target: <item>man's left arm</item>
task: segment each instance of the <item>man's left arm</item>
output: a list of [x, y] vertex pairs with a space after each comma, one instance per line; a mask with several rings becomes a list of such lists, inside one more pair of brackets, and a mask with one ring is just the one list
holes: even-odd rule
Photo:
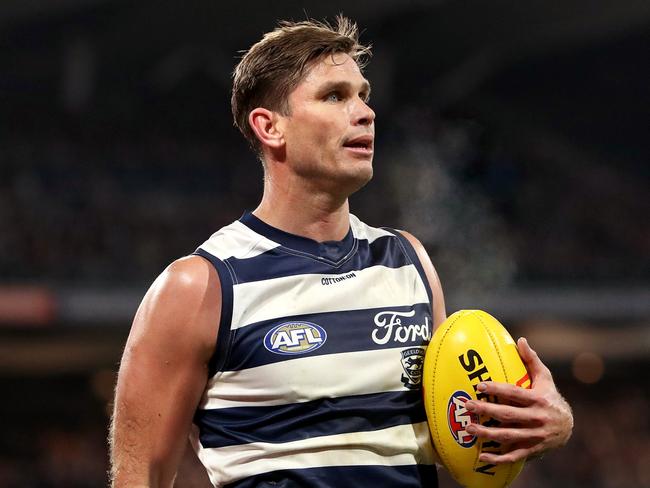
[[432, 292], [432, 317], [434, 331], [447, 317], [443, 291], [439, 277], [426, 250], [418, 239], [408, 232], [401, 230], [399, 231], [412, 245], [420, 261], [425, 273]]
[[[510, 446], [506, 453], [500, 455], [488, 453], [481, 454], [480, 461], [497, 464], [513, 462], [533, 456], [539, 456], [548, 450], [564, 446], [571, 436], [573, 425], [573, 416], [570, 406], [557, 390], [550, 371], [542, 362], [536, 352], [530, 348], [525, 338], [518, 341], [519, 353], [530, 375], [532, 383], [531, 389], [526, 389], [505, 383], [486, 382], [479, 386], [486, 395], [499, 397], [501, 404], [479, 401], [468, 401], [465, 406], [475, 414], [490, 416], [501, 422], [499, 426], [490, 427], [474, 424], [468, 427], [468, 432], [479, 437], [490, 439]], [[434, 328], [438, 327], [446, 318], [445, 307], [441, 283], [428, 255], [420, 241], [408, 232], [401, 231], [413, 246], [423, 266], [433, 293]]]

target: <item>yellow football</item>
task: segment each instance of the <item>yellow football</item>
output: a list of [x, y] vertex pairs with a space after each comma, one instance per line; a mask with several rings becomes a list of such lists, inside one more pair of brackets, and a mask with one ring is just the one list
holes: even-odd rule
[[486, 425], [498, 425], [498, 421], [489, 417], [478, 418], [464, 407], [466, 400], [473, 399], [495, 402], [496, 398], [477, 392], [476, 387], [482, 381], [506, 382], [530, 389], [530, 380], [526, 369], [518, 353], [515, 342], [505, 328], [493, 317], [485, 312], [477, 310], [461, 310], [451, 315], [436, 331], [427, 349], [423, 374], [423, 391], [426, 411], [432, 440], [442, 462], [456, 481], [467, 488], [500, 488], [508, 486], [521, 471], [524, 461], [498, 465], [478, 461], [481, 452], [502, 453], [502, 444], [470, 435], [465, 429], [471, 422]]

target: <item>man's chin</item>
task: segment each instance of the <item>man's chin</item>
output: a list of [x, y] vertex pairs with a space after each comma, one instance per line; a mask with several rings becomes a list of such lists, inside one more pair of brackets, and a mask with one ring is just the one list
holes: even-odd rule
[[357, 170], [346, 176], [347, 176], [345, 184], [346, 187], [349, 188], [349, 194], [353, 193], [364, 187], [373, 177], [373, 168], [371, 164], [366, 165], [368, 166], [358, 167], [354, 169]]
[[313, 182], [322, 189], [331, 193], [346, 197], [352, 194], [366, 185], [373, 178], [373, 168], [371, 160], [363, 161], [356, 160], [352, 161], [340, 161], [334, 170], [330, 169], [326, 171], [310, 171], [302, 172], [301, 176]]
[[374, 170], [372, 165], [371, 164], [366, 168], [363, 169], [366, 171], [361, 172], [360, 176], [363, 181], [362, 187], [366, 185], [372, 178], [374, 174]]

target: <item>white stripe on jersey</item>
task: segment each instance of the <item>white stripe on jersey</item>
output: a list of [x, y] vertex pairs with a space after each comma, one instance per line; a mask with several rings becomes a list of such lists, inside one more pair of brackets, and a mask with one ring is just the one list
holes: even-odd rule
[[213, 468], [209, 470], [210, 480], [218, 487], [224, 482], [231, 482], [258, 474], [277, 470], [313, 467], [359, 465], [373, 465], [396, 466], [420, 464], [433, 465], [435, 461], [434, 454], [429, 438], [429, 430], [426, 421], [415, 424], [402, 425], [375, 431], [367, 431], [316, 437], [296, 441], [277, 444], [271, 443], [252, 443], [214, 448], [204, 448], [199, 451], [199, 456], [204, 465]]
[[[239, 259], [252, 258], [281, 245], [255, 232], [240, 221], [236, 221], [221, 229], [214, 234], [205, 242], [200, 247], [211, 254], [222, 260], [232, 257]], [[370, 243], [381, 237], [394, 235], [388, 231], [368, 226], [362, 222], [355, 216], [350, 213], [350, 222], [355, 238], [360, 239], [366, 239]]]
[[[209, 380], [200, 409], [215, 409], [254, 405], [259, 406], [281, 405], [308, 401], [320, 398], [330, 398], [395, 391], [407, 391], [400, 379], [404, 372], [401, 362], [403, 346], [398, 348], [369, 350], [298, 358], [237, 371], [227, 371], [219, 373]], [[368, 328], [369, 340], [372, 329]]]
[[249, 258], [257, 256], [264, 253], [281, 245], [263, 236], [256, 233], [239, 221], [236, 221], [231, 224], [221, 229], [214, 234], [205, 242], [199, 247], [222, 260], [232, 257], [239, 259]]
[[350, 213], [350, 224], [355, 238], [363, 240], [368, 240], [369, 244], [381, 237], [388, 236], [393, 236], [394, 234], [388, 231], [378, 228], [371, 227], [366, 224], [362, 222], [354, 215]]
[[415, 303], [428, 303], [428, 295], [415, 266], [411, 264], [398, 268], [389, 268], [378, 265], [354, 272], [355, 277], [338, 282], [330, 286], [325, 286], [321, 283], [322, 277], [331, 277], [332, 275], [310, 274], [290, 276], [233, 285], [232, 330], [257, 322], [283, 317], [315, 313], [344, 311], [386, 307], [388, 302], [392, 306], [409, 306]]

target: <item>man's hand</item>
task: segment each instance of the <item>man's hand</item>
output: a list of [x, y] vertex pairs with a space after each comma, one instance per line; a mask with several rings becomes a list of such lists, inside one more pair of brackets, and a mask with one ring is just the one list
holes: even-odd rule
[[479, 461], [496, 464], [513, 462], [533, 456], [539, 456], [548, 450], [564, 446], [572, 434], [573, 420], [571, 408], [557, 390], [550, 371], [542, 362], [536, 352], [532, 350], [524, 338], [519, 338], [518, 343], [519, 353], [531, 377], [532, 383], [531, 389], [525, 389], [506, 383], [486, 382], [478, 385], [478, 390], [490, 396], [498, 397], [500, 404], [473, 400], [466, 403], [467, 410], [477, 414], [488, 416], [500, 421], [500, 426], [490, 427], [474, 424], [466, 428], [468, 432], [479, 437], [486, 438], [508, 446], [505, 453], [500, 455], [488, 453], [481, 454]]

